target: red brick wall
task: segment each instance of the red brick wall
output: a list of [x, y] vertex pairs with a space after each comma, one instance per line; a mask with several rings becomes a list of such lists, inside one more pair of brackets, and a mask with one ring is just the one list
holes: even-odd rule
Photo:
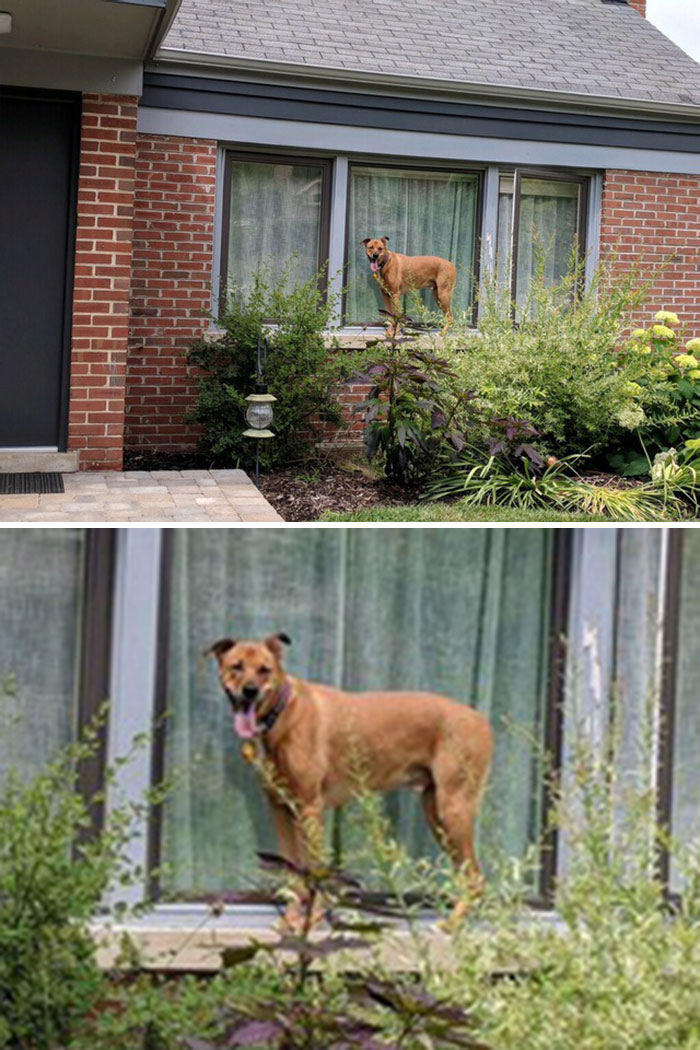
[[646, 16], [646, 0], [630, 0], [631, 6], [633, 6], [642, 16]]
[[83, 95], [74, 287], [68, 448], [79, 450], [80, 469], [120, 469], [122, 464], [125, 379], [131, 261], [137, 98], [105, 95]]
[[184, 415], [193, 402], [195, 389], [187, 374], [183, 354], [208, 323], [204, 314], [210, 309], [213, 247], [216, 143], [212, 141], [160, 136], [138, 135], [136, 159], [136, 190], [126, 413], [126, 446], [131, 449], [179, 450], [193, 446], [197, 432], [185, 424]]
[[698, 264], [698, 245], [700, 241], [700, 177], [624, 171], [608, 171], [605, 176], [602, 207], [601, 238], [601, 258], [616, 258], [620, 268], [628, 268], [640, 261], [650, 272], [665, 263], [666, 267], [655, 282], [649, 315], [661, 308], [676, 311], [694, 336], [700, 333], [700, 268]]

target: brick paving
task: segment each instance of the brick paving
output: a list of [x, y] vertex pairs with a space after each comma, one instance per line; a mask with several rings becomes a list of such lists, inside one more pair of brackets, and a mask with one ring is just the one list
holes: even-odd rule
[[140, 471], [95, 473], [85, 472], [64, 475], [65, 492], [61, 494], [0, 495], [0, 522], [151, 522], [282, 522], [281, 518], [242, 470], [227, 470]]

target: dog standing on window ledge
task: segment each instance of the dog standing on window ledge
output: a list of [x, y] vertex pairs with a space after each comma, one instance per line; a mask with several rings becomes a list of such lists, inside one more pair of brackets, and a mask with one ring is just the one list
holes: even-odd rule
[[[254, 741], [260, 742], [267, 759], [294, 804], [285, 803], [277, 791], [266, 788], [279, 841], [281, 855], [299, 865], [313, 864], [313, 843], [322, 841], [324, 810], [345, 804], [362, 788], [381, 792], [405, 786], [419, 791], [430, 827], [468, 883], [470, 899], [482, 890], [482, 878], [474, 847], [475, 821], [488, 776], [492, 752], [492, 736], [487, 717], [472, 708], [437, 694], [418, 692], [347, 692], [288, 675], [283, 666], [284, 647], [291, 640], [282, 632], [259, 641], [235, 641], [228, 637], [215, 642], [206, 652], [217, 659], [221, 684], [231, 706], [234, 730], [250, 750]], [[299, 907], [290, 906], [285, 917], [290, 926], [299, 925]], [[461, 901], [456, 907], [452, 919], [457, 922], [469, 907], [468, 901]], [[363, 781], [358, 786], [358, 767]]]
[[366, 238], [361, 242], [365, 249], [373, 276], [379, 283], [386, 310], [393, 318], [387, 333], [392, 337], [397, 334], [400, 312], [400, 297], [410, 291], [431, 288], [437, 304], [445, 316], [445, 323], [440, 335], [445, 334], [453, 322], [451, 300], [457, 277], [457, 269], [453, 262], [434, 256], [407, 256], [388, 249], [388, 236], [378, 238]]

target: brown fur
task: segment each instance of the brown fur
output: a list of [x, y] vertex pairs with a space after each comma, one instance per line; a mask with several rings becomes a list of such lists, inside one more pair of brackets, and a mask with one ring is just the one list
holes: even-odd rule
[[389, 335], [395, 335], [398, 330], [398, 318], [401, 312], [400, 297], [410, 291], [431, 288], [437, 304], [445, 316], [445, 323], [441, 334], [445, 334], [453, 321], [451, 300], [457, 276], [455, 263], [436, 256], [407, 256], [388, 249], [388, 237], [363, 239], [362, 243], [370, 262], [375, 261], [382, 269], [372, 274], [379, 283], [386, 311], [394, 318], [389, 329]]
[[480, 889], [481, 875], [474, 844], [475, 821], [490, 768], [493, 738], [487, 718], [473, 708], [436, 694], [421, 692], [377, 692], [351, 693], [288, 675], [282, 664], [287, 635], [276, 635], [261, 641], [222, 640], [208, 650], [217, 658], [221, 683], [230, 694], [241, 695], [244, 688], [258, 687], [255, 712], [261, 718], [274, 707], [280, 690], [288, 683], [289, 699], [272, 729], [261, 737], [266, 756], [298, 805], [296, 817], [279, 799], [269, 797], [282, 855], [299, 864], [309, 860], [309, 840], [322, 835], [323, 811], [346, 803], [360, 788], [381, 791], [407, 786], [420, 791], [427, 820], [441, 843], [470, 880], [472, 891]]

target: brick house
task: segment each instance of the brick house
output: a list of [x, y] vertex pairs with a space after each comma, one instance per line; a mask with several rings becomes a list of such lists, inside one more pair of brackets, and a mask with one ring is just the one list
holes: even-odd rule
[[600, 258], [667, 264], [654, 294], [657, 305], [675, 309], [691, 328], [700, 322], [700, 67], [645, 20], [645, 0], [505, 0], [389, 1], [385, 4], [240, 0], [91, 0], [87, 3], [23, 0], [9, 31], [0, 36], [0, 84], [4, 84], [2, 134], [11, 137], [0, 179], [3, 198], [20, 202], [3, 216], [0, 240], [0, 340], [0, 448], [62, 455], [85, 469], [120, 469], [124, 449], [183, 450], [197, 439], [183, 420], [194, 390], [182, 353], [206, 326], [222, 281], [242, 285], [262, 261], [279, 268], [293, 255], [301, 278], [325, 265], [349, 286], [339, 319], [350, 342], [376, 317], [377, 301], [357, 244], [367, 234], [389, 234], [396, 249], [450, 255], [461, 269], [457, 309], [473, 310], [473, 275], [513, 254], [513, 266], [502, 271], [517, 298], [526, 293], [537, 237], [552, 245], [549, 264], [555, 277], [577, 242], [590, 273]]

